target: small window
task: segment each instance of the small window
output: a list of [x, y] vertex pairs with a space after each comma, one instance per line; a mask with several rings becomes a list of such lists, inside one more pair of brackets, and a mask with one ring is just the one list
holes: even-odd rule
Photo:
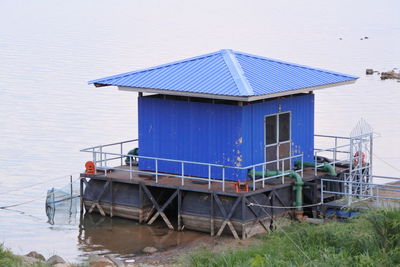
[[290, 113], [282, 113], [284, 114], [279, 114], [279, 142], [283, 142], [291, 140], [290, 139]]
[[[273, 146], [266, 147], [266, 152], [265, 150], [266, 156], [265, 155], [266, 161], [272, 161], [277, 160], [277, 156], [278, 146], [276, 145], [271, 145]], [[277, 162], [273, 162], [266, 165], [266, 169], [269, 170], [276, 170], [277, 168]]]
[[277, 143], [277, 122], [276, 115], [272, 115], [274, 116], [268, 116], [266, 117], [265, 128], [266, 141], [266, 145], [274, 144]]

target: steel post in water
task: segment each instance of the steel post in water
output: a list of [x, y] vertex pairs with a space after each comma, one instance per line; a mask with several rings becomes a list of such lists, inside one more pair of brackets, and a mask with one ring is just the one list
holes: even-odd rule
[[70, 194], [72, 200], [73, 192], [73, 188], [72, 175], [70, 175], [70, 191], [71, 189]]

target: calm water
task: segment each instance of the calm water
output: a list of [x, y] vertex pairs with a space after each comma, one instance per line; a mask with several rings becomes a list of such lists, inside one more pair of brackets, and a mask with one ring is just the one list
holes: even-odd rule
[[[0, 206], [29, 202], [9, 210], [0, 210], [0, 241], [18, 253], [25, 253], [34, 249], [48, 256], [55, 252], [72, 261], [77, 261], [94, 252], [124, 256], [134, 254], [150, 244], [161, 248], [172, 247], [196, 236], [192, 233], [176, 234], [156, 227], [150, 228], [119, 220], [102, 219], [95, 216], [82, 218], [76, 217], [60, 219], [60, 224], [48, 224], [44, 206], [44, 198], [48, 188], [65, 185], [68, 181], [68, 175], [80, 172], [89, 156], [78, 152], [81, 148], [137, 137], [136, 93], [118, 92], [115, 88], [94, 88], [85, 84], [88, 80], [185, 58], [227, 48], [360, 76], [357, 84], [316, 91], [316, 133], [347, 136], [357, 121], [363, 116], [381, 136], [375, 143], [375, 174], [399, 176], [400, 162], [400, 83], [392, 80], [381, 81], [377, 75], [365, 76], [365, 68], [372, 68], [382, 71], [400, 68], [400, 2], [395, 0], [382, 3], [374, 1], [282, 1], [201, 1], [194, 3], [187, 1], [136, 1], [120, 0], [114, 1], [0, 0], [0, 110]], [[139, 242], [141, 236], [150, 236], [153, 241], [144, 238]], [[368, 40], [359, 40], [367, 35]]]

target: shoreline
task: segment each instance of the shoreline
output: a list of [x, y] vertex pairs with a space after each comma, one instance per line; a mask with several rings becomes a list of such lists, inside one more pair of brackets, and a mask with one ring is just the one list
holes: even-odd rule
[[104, 266], [130, 267], [143, 266], [149, 267], [152, 266], [178, 266], [183, 264], [178, 262], [183, 258], [183, 256], [194, 252], [202, 248], [210, 248], [216, 252], [220, 252], [231, 249], [242, 249], [258, 241], [257, 236], [254, 236], [245, 240], [237, 240], [229, 236], [215, 237], [207, 236], [203, 236], [194, 240], [190, 243], [181, 245], [164, 250], [157, 251], [152, 253], [145, 253], [134, 257], [123, 259], [117, 259], [110, 255], [104, 255], [102, 256], [94, 254], [89, 256], [87, 261], [79, 262], [68, 262], [61, 257], [62, 253], [50, 256], [47, 260], [43, 255], [35, 251], [31, 251], [25, 255], [14, 254], [12, 250], [7, 248], [2, 245], [1, 250], [11, 254], [9, 256], [15, 260], [15, 264], [20, 264], [17, 266], [30, 266], [36, 264], [43, 264], [39, 266], [73, 267], [78, 266], [103, 266], [97, 264], [104, 263]]

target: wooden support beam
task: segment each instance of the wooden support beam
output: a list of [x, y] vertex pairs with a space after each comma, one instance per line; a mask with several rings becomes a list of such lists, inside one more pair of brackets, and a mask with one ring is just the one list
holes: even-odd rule
[[235, 238], [236, 239], [240, 239], [234, 227], [231, 222], [231, 218], [236, 208], [240, 202], [242, 200], [243, 196], [238, 197], [235, 202], [230, 211], [228, 215], [227, 215], [226, 211], [221, 202], [217, 194], [215, 194], [214, 197], [217, 204], [224, 218], [224, 220], [218, 232], [217, 233], [217, 237], [218, 235], [219, 237], [227, 224]]
[[[273, 193], [274, 195], [279, 202], [284, 206], [288, 205], [279, 197], [279, 195], [274, 191], [272, 191], [272, 195]], [[291, 206], [290, 204], [289, 206]]]
[[215, 235], [214, 230], [214, 193], [212, 193], [210, 194], [211, 200], [211, 207], [210, 222], [211, 226], [210, 224], [211, 232], [210, 230], [211, 236], [214, 236]]
[[[154, 204], [153, 204], [145, 219], [142, 221], [146, 222], [151, 218], [155, 209], [156, 209]], [[165, 191], [162, 191], [158, 197], [157, 201], [156, 199], [157, 202], [157, 204], [164, 195], [165, 193]], [[142, 186], [138, 187], [141, 188], [141, 187]], [[141, 190], [142, 192], [144, 191], [142, 190]]]
[[[256, 213], [254, 206], [249, 206], [249, 209], [254, 216], [256, 217], [256, 221], [253, 224], [253, 226], [258, 223], [268, 232], [270, 231], [269, 227], [260, 219], [261, 213], [262, 210], [266, 215], [270, 216], [269, 215], [269, 214], [264, 207], [259, 207], [258, 213], [257, 211]], [[258, 204], [260, 204], [251, 196], [249, 196], [249, 199], [251, 199], [251, 203], [250, 201], [246, 199], [247, 204], [253, 203]]]
[[89, 213], [91, 213], [96, 206], [103, 217], [104, 216], [106, 215], [104, 211], [100, 205], [99, 206], [99, 202], [106, 189], [109, 185], [110, 184], [110, 180], [108, 180], [103, 187], [103, 189], [100, 194], [99, 194], [97, 198], [92, 205], [89, 210]]
[[178, 229], [176, 230], [181, 231], [182, 228], [181, 223], [181, 206], [182, 194], [182, 190], [181, 192], [178, 188], [177, 192], [178, 190], [178, 209], [177, 213], [178, 219], [177, 217], [178, 223]]
[[[139, 209], [141, 209], [142, 211], [143, 205], [143, 191], [141, 186], [139, 185], [138, 189], [138, 193]], [[142, 224], [143, 222], [142, 216], [140, 211], [138, 218], [139, 216], [139, 223]], [[147, 215], [146, 220], [147, 220], [152, 212], [151, 210], [150, 213]]]
[[[241, 203], [241, 209], [242, 217], [242, 221], [245, 221], [246, 217], [245, 215], [246, 211], [246, 205], [245, 207], [246, 203], [246, 197], [243, 197]], [[246, 234], [245, 225], [243, 222], [242, 227], [242, 238], [243, 240], [246, 239]]]
[[173, 193], [163, 205], [164, 206], [160, 207], [150, 191], [149, 190], [143, 183], [140, 183], [140, 186], [142, 186], [144, 192], [157, 210], [153, 217], [149, 220], [147, 224], [150, 225], [153, 223], [158, 216], [161, 216], [167, 225], [169, 229], [174, 230], [174, 228], [164, 212], [165, 209], [172, 201], [178, 194], [178, 189]]
[[163, 205], [161, 208], [157, 205], [156, 207], [157, 211], [154, 215], [149, 221], [148, 223], [149, 225], [153, 223], [159, 215], [160, 216], [164, 219], [164, 220], [168, 227], [169, 228], [172, 230], [174, 230], [174, 228], [169, 220], [166, 216], [164, 212], [165, 209], [172, 201], [178, 194], [178, 190], [176, 190]]
[[110, 183], [110, 217], [113, 217], [113, 184], [111, 180]]

